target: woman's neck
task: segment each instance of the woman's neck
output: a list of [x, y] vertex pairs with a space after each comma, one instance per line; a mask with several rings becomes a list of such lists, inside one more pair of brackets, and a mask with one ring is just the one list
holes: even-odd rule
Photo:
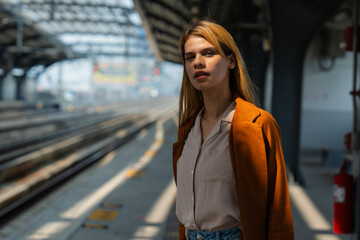
[[210, 93], [203, 93], [204, 105], [203, 119], [205, 120], [207, 119], [211, 120], [212, 119], [217, 119], [221, 117], [224, 112], [233, 100], [232, 97], [230, 90], [225, 92], [221, 91], [218, 91]]

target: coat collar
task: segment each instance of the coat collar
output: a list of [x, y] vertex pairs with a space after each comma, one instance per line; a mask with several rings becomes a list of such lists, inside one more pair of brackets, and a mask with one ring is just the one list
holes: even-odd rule
[[233, 123], [235, 121], [247, 121], [254, 122], [261, 114], [260, 109], [251, 103], [246, 101], [241, 98], [237, 98], [236, 101], [236, 106], [234, 115], [233, 119]]
[[[260, 110], [254, 105], [238, 97], [237, 99], [236, 97], [236, 103], [235, 112], [233, 118], [233, 122], [236, 121], [247, 121], [254, 122], [261, 114]], [[185, 140], [187, 136], [194, 124], [197, 116], [197, 114], [194, 114], [183, 126], [179, 127], [178, 132], [178, 141], [185, 141]]]

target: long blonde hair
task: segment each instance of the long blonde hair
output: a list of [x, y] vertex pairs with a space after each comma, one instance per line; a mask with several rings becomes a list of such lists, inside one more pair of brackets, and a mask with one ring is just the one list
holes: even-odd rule
[[195, 114], [199, 112], [204, 105], [201, 91], [198, 90], [193, 87], [190, 81], [185, 68], [185, 44], [188, 38], [192, 35], [194, 35], [202, 37], [215, 47], [217, 51], [222, 57], [229, 56], [232, 54], [236, 62], [235, 68], [230, 70], [230, 90], [233, 97], [238, 96], [247, 101], [259, 106], [255, 90], [255, 86], [249, 77], [239, 50], [235, 42], [229, 32], [219, 25], [214, 22], [207, 20], [202, 20], [185, 28], [180, 38], [180, 47], [182, 56], [183, 66], [184, 66], [182, 83], [180, 92], [179, 111], [179, 125], [181, 126]]

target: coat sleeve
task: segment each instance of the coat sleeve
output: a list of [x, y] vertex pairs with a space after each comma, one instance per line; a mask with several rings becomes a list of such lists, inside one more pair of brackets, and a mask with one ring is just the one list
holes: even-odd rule
[[180, 222], [179, 225], [179, 240], [186, 240], [185, 229], [184, 225]]
[[263, 123], [264, 138], [266, 150], [268, 169], [268, 191], [267, 214], [267, 234], [269, 240], [294, 240], [294, 233], [292, 217], [287, 180], [285, 164], [281, 144], [281, 132], [279, 127], [274, 118], [268, 113], [264, 113], [267, 115]]

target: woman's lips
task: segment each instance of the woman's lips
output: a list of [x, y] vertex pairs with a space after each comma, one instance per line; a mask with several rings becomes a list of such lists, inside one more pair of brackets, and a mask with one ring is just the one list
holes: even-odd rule
[[194, 78], [198, 80], [205, 78], [209, 75], [207, 72], [203, 71], [197, 71], [196, 73], [195, 71]]

